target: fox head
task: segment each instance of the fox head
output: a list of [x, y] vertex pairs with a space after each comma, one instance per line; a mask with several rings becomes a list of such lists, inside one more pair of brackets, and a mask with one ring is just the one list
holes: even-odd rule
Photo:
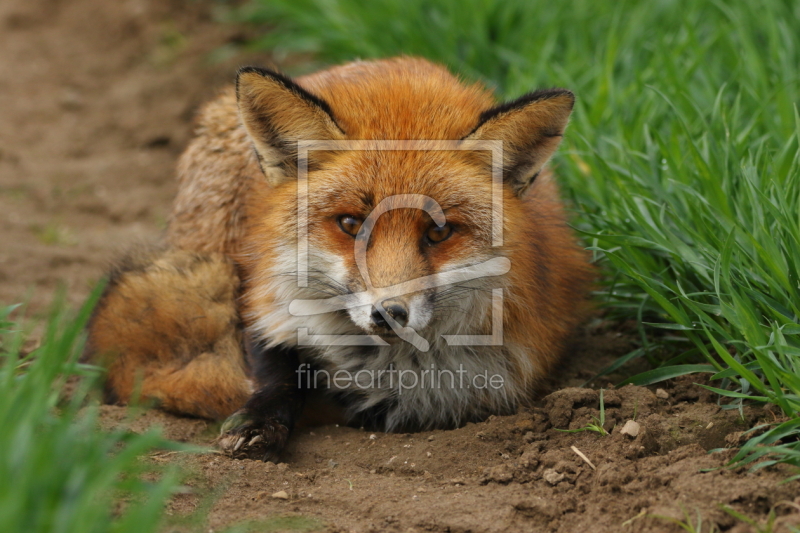
[[[245, 254], [250, 256], [249, 309], [257, 328], [268, 329], [275, 343], [293, 336], [298, 323], [319, 325], [317, 333], [368, 333], [390, 343], [409, 328], [423, 335], [432, 329], [446, 333], [470, 330], [474, 333], [492, 327], [486, 313], [492, 286], [502, 286], [506, 267], [492, 259], [513, 257], [516, 246], [536, 230], [523, 223], [533, 203], [528, 190], [560, 142], [574, 103], [573, 93], [563, 89], [539, 90], [498, 106], [490, 92], [477, 85], [465, 85], [443, 68], [419, 59], [402, 58], [397, 60], [353, 63], [294, 81], [275, 71], [248, 67], [239, 71], [236, 88], [240, 117], [267, 180], [252, 196], [248, 209], [250, 227]], [[318, 299], [315, 309], [296, 307], [286, 312], [289, 300]], [[293, 321], [290, 316], [320, 313], [318, 321]], [[298, 262], [308, 265], [299, 287]]]

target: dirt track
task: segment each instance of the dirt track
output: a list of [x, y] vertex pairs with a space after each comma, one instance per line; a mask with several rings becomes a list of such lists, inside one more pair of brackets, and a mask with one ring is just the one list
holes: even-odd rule
[[175, 189], [173, 170], [176, 158], [189, 138], [194, 110], [231, 78], [242, 57], [214, 63], [212, 53], [241, 35], [236, 28], [220, 25], [211, 19], [212, 2], [135, 0], [122, 2], [38, 0], [6, 0], [0, 4], [0, 171], [0, 302], [22, 302], [32, 289], [31, 308], [38, 313], [48, 304], [57, 285], [65, 283], [72, 305], [81, 302], [116, 250], [134, 241], [155, 241], [163, 227]]
[[[641, 513], [680, 517], [682, 507], [693, 516], [696, 509], [728, 531], [749, 531], [717, 508], [720, 503], [761, 519], [771, 507], [800, 493], [797, 484], [777, 486], [785, 471], [773, 468], [756, 474], [721, 469], [731, 452], [708, 455], [707, 449], [736, 445], [739, 432], [760, 418], [772, 420], [772, 413], [751, 411], [744, 422], [715, 405], [715, 398], [687, 382], [665, 386], [666, 398], [659, 398], [650, 390], [632, 387], [606, 393], [607, 427], [618, 426], [607, 438], [591, 432], [563, 433], [553, 428], [580, 428], [598, 413], [599, 398], [594, 390], [565, 389], [547, 398], [534, 410], [465, 427], [455, 431], [389, 435], [333, 426], [300, 430], [281, 465], [214, 455], [191, 456], [155, 455], [154, 462], [181, 461], [193, 474], [187, 483], [195, 492], [175, 496], [168, 510], [174, 517], [185, 515], [200, 505], [207, 490], [217, 490], [207, 532], [244, 519], [267, 519], [284, 530], [431, 531], [678, 531], [663, 520], [644, 515], [624, 524]], [[36, 315], [45, 310], [57, 285], [65, 283], [70, 304], [79, 305], [116, 252], [134, 242], [157, 240], [176, 187], [172, 177], [175, 160], [191, 134], [191, 119], [198, 106], [230, 79], [237, 65], [257, 59], [238, 56], [218, 61], [221, 47], [241, 38], [241, 30], [212, 21], [212, 2], [199, 1], [5, 0], [0, 8], [0, 305], [21, 301], [31, 294], [31, 309]], [[608, 324], [593, 324], [558, 385], [578, 386], [606, 363], [632, 348], [633, 336]], [[136, 429], [159, 423], [175, 438], [209, 445], [217, 429], [204, 421], [175, 418], [153, 410], [135, 421]], [[619, 434], [620, 427], [635, 415], [643, 430], [635, 439]], [[104, 407], [105, 424], [118, 424], [125, 416], [124, 408]], [[800, 514], [780, 506], [781, 521], [800, 524]], [[582, 450], [596, 470], [570, 448]], [[271, 497], [282, 490], [289, 499]]]

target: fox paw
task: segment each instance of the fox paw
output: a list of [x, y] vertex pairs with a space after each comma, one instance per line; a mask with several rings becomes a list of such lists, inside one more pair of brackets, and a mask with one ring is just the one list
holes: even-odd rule
[[235, 457], [261, 457], [263, 461], [271, 461], [276, 462], [288, 439], [289, 431], [287, 427], [273, 418], [257, 417], [245, 410], [239, 410], [228, 418], [222, 425], [220, 436], [217, 440], [217, 446], [224, 452]]

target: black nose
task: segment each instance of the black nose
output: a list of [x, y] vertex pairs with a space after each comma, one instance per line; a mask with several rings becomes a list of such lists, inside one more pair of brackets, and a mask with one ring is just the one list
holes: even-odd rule
[[[402, 326], [405, 327], [408, 322], [408, 311], [404, 303], [396, 300], [389, 300], [382, 302], [382, 306], [390, 317]], [[381, 328], [390, 329], [388, 323], [377, 309], [373, 307], [371, 318], [374, 324]]]

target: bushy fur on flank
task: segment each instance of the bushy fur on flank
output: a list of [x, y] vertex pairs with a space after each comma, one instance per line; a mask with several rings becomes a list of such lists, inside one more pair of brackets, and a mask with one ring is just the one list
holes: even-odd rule
[[[592, 271], [569, 226], [547, 163], [561, 141], [575, 98], [565, 89], [537, 91], [500, 105], [483, 86], [465, 84], [444, 68], [421, 59], [406, 57], [377, 61], [358, 61], [293, 80], [269, 69], [241, 69], [235, 88], [227, 89], [201, 112], [196, 136], [178, 163], [179, 188], [166, 237], [167, 250], [131, 260], [115, 273], [90, 327], [90, 359], [108, 353], [110, 396], [126, 401], [140, 382], [142, 397], [157, 398], [166, 409], [217, 419], [239, 409], [226, 425], [223, 446], [236, 449], [249, 444], [266, 446], [268, 452], [278, 452], [303, 406], [303, 386], [298, 386], [296, 370], [301, 363], [331, 373], [388, 370], [463, 370], [468, 378], [484, 372], [502, 377], [503, 387], [492, 390], [460, 386], [401, 388], [358, 383], [330, 392], [330, 402], [341, 405], [352, 422], [373, 424], [386, 430], [452, 427], [496, 413], [508, 413], [532, 399], [559, 360], [585, 308]], [[370, 309], [384, 298], [380, 289], [465, 268], [499, 256], [511, 262], [506, 275], [414, 291], [398, 297], [410, 325], [431, 343], [426, 353], [380, 329]], [[432, 220], [421, 208], [389, 210], [376, 221], [367, 247], [366, 262], [372, 286], [365, 284], [353, 253], [358, 241], [341, 226], [342, 215], [363, 222], [384, 198], [410, 194], [432, 199], [443, 211], [451, 232], [439, 243], [428, 238]], [[503, 141], [503, 245], [493, 246], [490, 152], [465, 150], [411, 151], [376, 149], [372, 141], [452, 140], [467, 145], [476, 141]], [[298, 287], [298, 163], [297, 143], [304, 140], [361, 142], [359, 150], [317, 150], [308, 155], [309, 280], [308, 287]], [[297, 316], [288, 310], [292, 300], [336, 297], [361, 292], [372, 304], [313, 316]], [[442, 335], [492, 333], [492, 290], [503, 293], [503, 344], [496, 346], [449, 345]], [[339, 335], [371, 334], [390, 339], [384, 346], [308, 346], [298, 342], [301, 327], [314, 334]], [[245, 355], [237, 336], [244, 335]]]

